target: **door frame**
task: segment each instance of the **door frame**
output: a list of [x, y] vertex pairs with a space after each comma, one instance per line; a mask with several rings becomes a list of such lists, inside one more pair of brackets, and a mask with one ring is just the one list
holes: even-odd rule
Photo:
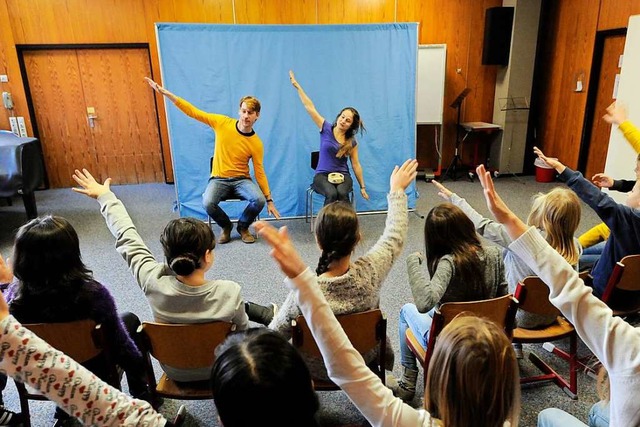
[[605, 41], [608, 37], [615, 36], [626, 36], [627, 32], [627, 28], [619, 28], [617, 29], [598, 31], [596, 34], [589, 81], [582, 131], [578, 160], [577, 169], [584, 173], [587, 167], [589, 151], [589, 146], [592, 134], [593, 125], [596, 114], [595, 110], [599, 84], [601, 75]]
[[[116, 50], [121, 49], [142, 49], [146, 50], [149, 62], [149, 67], [151, 71], [151, 77], [154, 78], [153, 73], [152, 60], [150, 52], [149, 43], [97, 43], [95, 44], [20, 44], [15, 46], [16, 48], [20, 70], [24, 86], [28, 111], [33, 128], [34, 137], [38, 139], [42, 151], [42, 149], [33, 101], [31, 94], [24, 56], [24, 52], [32, 51], [53, 50], [70, 50], [93, 49], [97, 50], [112, 49]], [[153, 96], [161, 156], [165, 183], [168, 183], [167, 178], [168, 174], [167, 167], [165, 160], [158, 108], [157, 98]], [[47, 190], [50, 187], [46, 165], [43, 165], [44, 169], [44, 183]]]

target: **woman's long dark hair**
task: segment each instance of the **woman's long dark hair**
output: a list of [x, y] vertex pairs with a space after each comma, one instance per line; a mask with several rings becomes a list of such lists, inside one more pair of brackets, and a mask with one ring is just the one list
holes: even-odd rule
[[318, 400], [314, 390], [310, 373], [303, 359], [294, 347], [278, 333], [265, 328], [256, 328], [230, 335], [216, 350], [216, 360], [212, 369], [211, 384], [215, 404], [224, 427], [241, 427], [253, 425], [272, 425], [314, 427], [318, 426], [315, 415], [319, 407]]
[[358, 221], [356, 213], [352, 205], [346, 202], [337, 201], [323, 207], [318, 214], [315, 225], [315, 233], [317, 241], [322, 249], [322, 253], [316, 270], [316, 274], [320, 275], [327, 271], [329, 266], [332, 262], [340, 259], [352, 253], [360, 238]]
[[337, 125], [337, 121], [344, 111], [350, 111], [353, 115], [353, 120], [351, 125], [345, 133], [345, 142], [342, 146], [338, 151], [336, 155], [339, 158], [350, 155], [350, 153], [354, 146], [353, 141], [357, 132], [361, 134], [366, 131], [363, 123], [361, 120], [359, 112], [355, 108], [351, 107], [344, 107], [338, 114], [332, 125], [332, 129]]
[[201, 267], [201, 261], [207, 250], [213, 250], [215, 246], [215, 237], [210, 227], [205, 223], [199, 220], [192, 218], [178, 218], [170, 221], [165, 227], [160, 239], [166, 259], [167, 263], [174, 273], [181, 276], [186, 276], [192, 273], [196, 269]]
[[34, 219], [21, 227], [18, 231], [15, 239], [13, 253], [13, 267], [15, 277], [19, 280], [17, 298], [31, 296], [44, 298], [56, 295], [74, 295], [78, 288], [87, 282], [93, 280], [92, 273], [84, 264], [81, 258], [78, 235], [73, 227], [65, 218], [49, 215]]
[[428, 213], [425, 223], [424, 233], [426, 254], [428, 269], [431, 276], [435, 273], [438, 264], [443, 256], [448, 255], [452, 256], [455, 269], [455, 277], [477, 296], [484, 288], [484, 263], [481, 257], [484, 253], [482, 246], [473, 223], [459, 207], [449, 203], [444, 203], [435, 207]]

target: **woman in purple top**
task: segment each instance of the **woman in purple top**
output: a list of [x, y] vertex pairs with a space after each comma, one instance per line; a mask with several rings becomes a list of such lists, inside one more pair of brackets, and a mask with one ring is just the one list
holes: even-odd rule
[[[289, 74], [292, 85], [296, 88], [299, 96], [306, 110], [320, 130], [320, 143], [319, 160], [313, 182], [313, 188], [316, 192], [325, 196], [325, 205], [338, 200], [349, 202], [349, 194], [352, 190], [353, 184], [350, 174], [347, 159], [351, 160], [354, 173], [359, 184], [362, 197], [368, 201], [369, 197], [366, 191], [362, 170], [358, 156], [358, 149], [355, 134], [365, 130], [357, 110], [351, 107], [343, 108], [337, 116], [333, 124], [329, 123], [319, 114], [310, 98], [306, 94], [296, 80], [293, 72], [290, 70]], [[329, 174], [338, 173], [343, 175], [344, 181], [335, 183], [330, 182]]]

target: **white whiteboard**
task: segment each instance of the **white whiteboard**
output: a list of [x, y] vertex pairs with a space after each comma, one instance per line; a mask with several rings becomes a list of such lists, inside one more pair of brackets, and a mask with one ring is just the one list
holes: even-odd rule
[[[636, 126], [640, 126], [640, 85], [638, 79], [640, 72], [640, 15], [630, 17], [626, 38], [623, 60], [618, 89], [618, 97], [616, 102], [626, 107], [628, 119]], [[617, 126], [612, 126], [606, 163], [604, 172], [615, 179], [621, 179], [636, 180], [634, 170], [637, 154], [626, 140]], [[609, 193], [617, 202], [624, 202], [627, 195], [614, 191]]]
[[418, 51], [416, 81], [416, 124], [443, 124], [444, 95], [445, 78], [446, 66], [446, 44], [432, 44], [430, 45], [418, 45]]

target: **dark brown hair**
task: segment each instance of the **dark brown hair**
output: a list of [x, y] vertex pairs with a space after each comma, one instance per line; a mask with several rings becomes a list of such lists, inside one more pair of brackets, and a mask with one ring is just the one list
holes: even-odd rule
[[359, 226], [357, 215], [351, 204], [342, 201], [338, 201], [329, 204], [323, 207], [318, 214], [315, 225], [315, 233], [317, 241], [321, 248], [322, 252], [316, 271], [319, 276], [327, 271], [331, 262], [338, 260], [351, 253], [360, 239]]
[[345, 156], [349, 156], [354, 146], [355, 134], [358, 133], [362, 134], [366, 130], [362, 121], [361, 120], [359, 112], [353, 107], [344, 107], [338, 114], [332, 125], [332, 129], [336, 126], [338, 118], [341, 116], [344, 111], [350, 111], [353, 115], [353, 120], [351, 125], [345, 134], [345, 142], [337, 152], [336, 157], [340, 158]]
[[185, 277], [201, 266], [201, 260], [205, 255], [207, 250], [213, 250], [215, 246], [215, 240], [214, 235], [210, 227], [205, 223], [199, 220], [192, 218], [181, 218], [172, 220], [166, 225], [160, 240], [168, 266], [178, 275]]
[[433, 208], [428, 214], [425, 222], [424, 233], [427, 264], [431, 277], [435, 272], [438, 264], [443, 256], [448, 255], [452, 256], [455, 269], [455, 277], [460, 283], [464, 283], [466, 289], [473, 295], [483, 295], [485, 291], [484, 280], [484, 264], [481, 258], [484, 252], [473, 223], [460, 208], [450, 203], [444, 203]]

